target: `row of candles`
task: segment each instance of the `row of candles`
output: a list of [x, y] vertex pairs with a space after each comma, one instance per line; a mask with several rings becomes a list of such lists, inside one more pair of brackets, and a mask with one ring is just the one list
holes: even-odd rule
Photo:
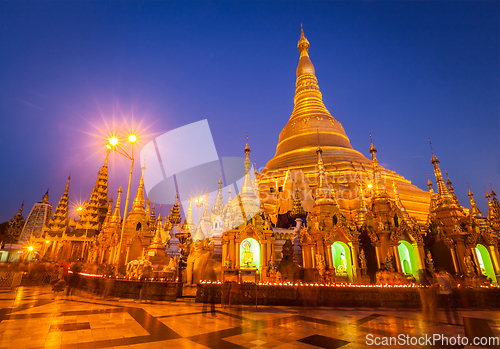
[[[264, 281], [257, 284], [259, 286], [269, 286], [304, 287], [326, 287], [349, 288], [418, 288], [423, 286], [415, 284], [367, 284], [338, 283], [331, 284], [311, 283], [274, 282]], [[204, 280], [199, 283], [206, 285], [220, 285], [224, 283], [221, 281], [216, 281]], [[148, 278], [147, 281], [165, 282], [166, 278]], [[137, 280], [140, 278], [135, 278], [128, 276], [130, 277], [116, 277], [117, 280]], [[80, 275], [91, 277], [103, 277], [103, 275], [83, 273], [80, 273]], [[491, 284], [489, 285], [480, 285], [480, 288], [499, 288], [500, 286]], [[176, 277], [175, 282], [180, 281]], [[456, 287], [461, 288], [460, 283]]]

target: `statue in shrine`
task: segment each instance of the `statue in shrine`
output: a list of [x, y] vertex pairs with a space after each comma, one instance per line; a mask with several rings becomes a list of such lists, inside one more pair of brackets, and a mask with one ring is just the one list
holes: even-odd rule
[[255, 265], [253, 262], [253, 252], [250, 251], [251, 247], [251, 243], [249, 240], [245, 240], [242, 244], [242, 246], [244, 249], [244, 251], [242, 255], [242, 266], [249, 267], [255, 267]]
[[170, 258], [169, 265], [168, 263], [167, 270], [169, 271], [173, 271], [174, 273], [177, 269], [178, 264], [176, 255], [174, 258]]
[[202, 240], [198, 240], [192, 243], [189, 254], [187, 262], [186, 272], [187, 280], [187, 284], [192, 284], [196, 285], [202, 278], [204, 274], [206, 266], [208, 262], [213, 255], [213, 243], [209, 244], [207, 239]]
[[227, 255], [224, 265], [225, 268], [227, 269], [231, 269], [232, 267], [232, 261], [229, 255]]
[[367, 262], [365, 254], [363, 249], [360, 249], [360, 256], [359, 254], [360, 264], [361, 276], [367, 276]]
[[277, 270], [276, 277], [276, 281], [281, 282], [282, 280], [282, 274], [278, 271]]
[[470, 251], [468, 249], [465, 251], [464, 262], [466, 269], [466, 274], [469, 278], [470, 277], [476, 276], [475, 269], [474, 271], [474, 266], [472, 260]]
[[318, 252], [315, 257], [316, 261], [316, 268], [318, 272], [321, 279], [323, 279], [325, 272], [325, 263], [324, 256]]
[[427, 271], [432, 275], [435, 271], [434, 263], [431, 252], [429, 251], [427, 252], [427, 256], [425, 259], [425, 263]]
[[324, 279], [325, 284], [329, 284], [328, 285], [333, 283], [334, 282], [333, 279], [332, 274], [330, 270], [326, 270], [325, 274]]
[[385, 258], [385, 265], [386, 267], [389, 272], [394, 272], [394, 266], [393, 261], [394, 263], [394, 258], [391, 254], [389, 250]]
[[342, 252], [340, 256], [341, 262], [339, 266], [337, 267], [336, 272], [337, 275], [344, 276], [347, 274], [347, 262], [345, 256], [346, 255]]
[[269, 262], [269, 273], [272, 274], [276, 274], [277, 270], [277, 263], [275, 261], [274, 254], [271, 255], [271, 260]]
[[277, 271], [279, 271], [283, 277], [284, 280], [287, 281], [294, 282], [303, 278], [303, 269], [298, 265], [294, 259], [294, 247], [290, 239], [287, 239], [285, 243], [282, 248], [282, 258], [277, 267]]

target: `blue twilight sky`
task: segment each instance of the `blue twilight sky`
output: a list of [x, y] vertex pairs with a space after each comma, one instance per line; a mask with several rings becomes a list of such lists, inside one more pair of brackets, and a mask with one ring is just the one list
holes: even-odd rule
[[[401, 174], [422, 189], [426, 189], [426, 171], [433, 175], [428, 137], [432, 139], [435, 154], [449, 173], [462, 204], [468, 208], [467, 181], [481, 209], [487, 211], [483, 186], [490, 183], [500, 193], [499, 125], [500, 105], [500, 6], [498, 1], [423, 1], [262, 2], [200, 1], [187, 2], [1, 1], [0, 6], [0, 102], [2, 162], [0, 200], [0, 222], [13, 218], [23, 200], [26, 206], [25, 217], [35, 202], [50, 188], [50, 202], [56, 207], [71, 170], [70, 201], [73, 205], [88, 198], [105, 155], [105, 136], [113, 131], [132, 129], [141, 131], [141, 146], [157, 135], [195, 121], [208, 118], [219, 156], [242, 156], [247, 131], [250, 137], [251, 156], [261, 168], [274, 155], [279, 133], [292, 113], [301, 22], [311, 46], [309, 50], [326, 106], [333, 116], [342, 123], [353, 147], [367, 156], [372, 132], [381, 164]], [[129, 162], [113, 153], [110, 159], [110, 194], [116, 192], [120, 183], [127, 184]], [[136, 163], [132, 188], [134, 195], [140, 174], [140, 164]]]

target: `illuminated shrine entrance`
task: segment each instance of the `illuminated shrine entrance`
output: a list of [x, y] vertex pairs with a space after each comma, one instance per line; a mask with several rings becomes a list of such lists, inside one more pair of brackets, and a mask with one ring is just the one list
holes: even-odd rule
[[240, 247], [240, 269], [256, 269], [260, 270], [260, 245], [255, 239], [251, 238], [247, 238], [241, 242]]
[[477, 258], [479, 265], [479, 272], [492, 280], [493, 283], [497, 284], [497, 280], [495, 274], [490, 256], [486, 247], [478, 243], [475, 249], [475, 250], [477, 257]]
[[335, 272], [336, 276], [347, 277], [352, 281], [352, 272], [351, 255], [349, 247], [345, 243], [337, 241], [333, 243], [331, 248], [332, 252], [332, 258], [333, 264], [335, 268]]
[[398, 251], [401, 264], [401, 271], [405, 274], [412, 274], [417, 278], [417, 264], [415, 258], [415, 254], [413, 246], [408, 242], [400, 239], [398, 247]]

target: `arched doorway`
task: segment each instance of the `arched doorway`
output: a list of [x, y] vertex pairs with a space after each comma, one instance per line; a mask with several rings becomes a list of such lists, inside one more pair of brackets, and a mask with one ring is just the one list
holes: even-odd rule
[[335, 267], [336, 275], [341, 276], [347, 276], [351, 282], [352, 280], [352, 272], [351, 255], [349, 247], [343, 242], [337, 241], [332, 244], [332, 257], [333, 263]]
[[494, 284], [497, 284], [497, 281], [492, 263], [490, 256], [486, 247], [478, 243], [475, 249], [477, 257], [479, 264], [479, 272], [480, 272], [487, 277], [491, 279]]
[[260, 244], [255, 239], [251, 238], [246, 238], [241, 242], [240, 247], [240, 268], [244, 269], [247, 268], [252, 269], [256, 268], [256, 269], [260, 270]]
[[401, 269], [404, 274], [412, 274], [417, 278], [418, 269], [417, 265], [415, 258], [415, 251], [413, 247], [409, 242], [404, 240], [399, 240], [398, 251], [401, 264]]

